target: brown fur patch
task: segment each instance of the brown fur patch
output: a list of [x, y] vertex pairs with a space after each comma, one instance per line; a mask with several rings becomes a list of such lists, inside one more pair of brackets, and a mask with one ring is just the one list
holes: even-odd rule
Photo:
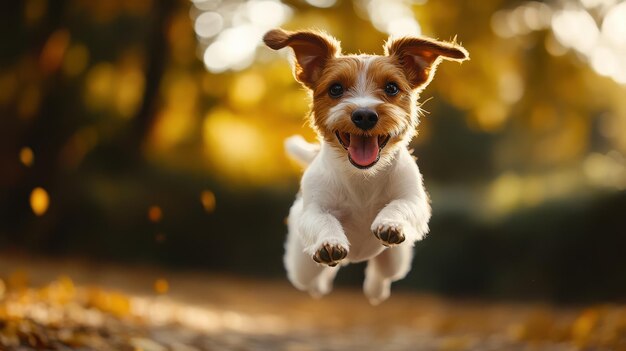
[[469, 55], [463, 47], [454, 43], [450, 43], [424, 38], [404, 37], [388, 41], [385, 45], [385, 54], [390, 57], [395, 58], [399, 64], [403, 66], [409, 81], [414, 88], [424, 88], [431, 80], [438, 65], [442, 59], [454, 60], [460, 62], [469, 58]]
[[305, 31], [295, 32], [288, 32], [281, 29], [274, 29], [265, 34], [263, 40], [266, 45], [274, 50], [278, 50], [288, 46], [292, 48], [295, 54], [296, 62], [294, 69], [294, 74], [297, 80], [306, 86], [311, 88], [320, 77], [326, 63], [331, 58], [339, 55], [341, 51], [340, 44], [336, 39], [322, 32]]

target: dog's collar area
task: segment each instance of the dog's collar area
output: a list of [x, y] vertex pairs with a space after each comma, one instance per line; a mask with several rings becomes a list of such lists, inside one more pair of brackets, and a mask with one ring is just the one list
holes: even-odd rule
[[[362, 165], [355, 162], [348, 152], [348, 159], [352, 165], [359, 169], [366, 169], [370, 168], [376, 164], [379, 160], [382, 149], [386, 146], [390, 139], [392, 135], [382, 136], [377, 137], [379, 138], [378, 152], [375, 160], [369, 164], [365, 165]], [[345, 150], [349, 150], [350, 142], [350, 133], [342, 133], [341, 135], [339, 131], [335, 131], [335, 134], [339, 143]]]

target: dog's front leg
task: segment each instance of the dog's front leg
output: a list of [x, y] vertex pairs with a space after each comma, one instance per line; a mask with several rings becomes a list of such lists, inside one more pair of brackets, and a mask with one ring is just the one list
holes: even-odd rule
[[411, 244], [416, 241], [421, 240], [428, 232], [428, 224], [431, 214], [430, 206], [425, 191], [420, 194], [406, 198], [396, 199], [385, 206], [378, 214], [372, 224], [371, 229], [375, 236], [386, 246], [394, 246], [406, 241]]
[[316, 204], [310, 204], [305, 207], [299, 222], [299, 231], [304, 247], [304, 252], [310, 256], [316, 262], [330, 266], [335, 266], [348, 255], [349, 242], [338, 219], [330, 213], [326, 211]]

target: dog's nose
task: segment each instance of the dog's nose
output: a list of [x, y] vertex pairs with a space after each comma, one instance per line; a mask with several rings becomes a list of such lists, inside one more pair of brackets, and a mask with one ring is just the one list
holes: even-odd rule
[[363, 130], [368, 130], [373, 128], [376, 124], [378, 120], [378, 116], [376, 112], [372, 110], [363, 108], [359, 108], [352, 112], [351, 119], [355, 125], [359, 128]]

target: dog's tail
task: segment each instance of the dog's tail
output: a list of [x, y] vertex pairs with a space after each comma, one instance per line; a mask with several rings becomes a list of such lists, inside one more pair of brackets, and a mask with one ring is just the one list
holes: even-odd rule
[[319, 144], [315, 144], [307, 142], [302, 136], [298, 135], [294, 135], [285, 139], [284, 145], [287, 154], [294, 159], [303, 166], [305, 167], [309, 165], [317, 155], [319, 152], [320, 148]]

